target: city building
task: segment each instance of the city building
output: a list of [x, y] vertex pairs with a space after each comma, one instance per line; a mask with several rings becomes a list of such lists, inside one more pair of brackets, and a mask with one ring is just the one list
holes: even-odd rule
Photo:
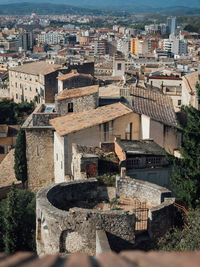
[[22, 101], [35, 101], [39, 103], [45, 103], [54, 102], [54, 98], [56, 93], [58, 89], [58, 85], [57, 81], [58, 71], [63, 66], [53, 64], [49, 64], [43, 61], [44, 62], [36, 62], [24, 64], [24, 65], [12, 68], [9, 71], [9, 76], [10, 96], [14, 101], [18, 103]]
[[173, 34], [176, 35], [177, 33], [177, 24], [176, 17], [168, 17], [167, 20], [167, 26], [168, 32], [169, 34]]

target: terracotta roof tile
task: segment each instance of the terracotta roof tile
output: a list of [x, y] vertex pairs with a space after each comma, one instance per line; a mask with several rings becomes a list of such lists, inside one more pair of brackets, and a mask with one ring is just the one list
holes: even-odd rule
[[171, 126], [177, 127], [177, 125], [176, 116], [171, 98], [161, 93], [155, 92], [151, 90], [139, 88], [133, 88], [131, 92], [132, 99], [133, 111], [139, 114], [142, 114], [146, 115], [155, 120]]
[[94, 86], [90, 86], [84, 87], [73, 89], [69, 89], [69, 90], [67, 89], [60, 92], [57, 97], [56, 100], [59, 101], [70, 98], [76, 98], [84, 96], [93, 94], [98, 92], [98, 86], [96, 85]]
[[83, 112], [74, 114], [70, 114], [50, 120], [50, 124], [54, 127], [58, 134], [62, 136], [71, 133], [100, 124], [113, 120], [119, 117], [123, 116], [132, 112], [133, 111], [126, 106], [121, 103], [116, 103], [114, 104], [96, 108], [98, 109], [93, 109]]
[[21, 66], [11, 68], [10, 70], [13, 71], [21, 72], [23, 73], [35, 75], [43, 74], [44, 75], [53, 72], [58, 69], [61, 68], [61, 65], [54, 64], [50, 64], [44, 61], [42, 61], [38, 62], [28, 63]]
[[149, 79], [159, 79], [174, 80], [180, 80], [181, 82], [182, 78], [180, 77], [170, 76], [158, 75], [156, 76], [150, 76]]
[[1, 255], [0, 260], [0, 267], [6, 267], [10, 266], [27, 267], [41, 266], [50, 267], [52, 266], [57, 267], [74, 267], [78, 266], [89, 267], [95, 266], [108, 267], [130, 267], [138, 267], [136, 266], [145, 267], [167, 267], [171, 266], [176, 267], [199, 267], [200, 257], [200, 251], [192, 252], [159, 252], [155, 251], [149, 252], [138, 251], [134, 250], [135, 251], [125, 251], [117, 254], [113, 252], [105, 253], [101, 254], [96, 257], [92, 257], [82, 253], [77, 253], [61, 257], [57, 255], [46, 255], [41, 257], [37, 257], [36, 255], [26, 252], [19, 252], [13, 255], [8, 256], [4, 255]]
[[189, 93], [194, 93], [196, 90], [196, 84], [199, 80], [200, 71], [195, 71], [197, 72], [194, 72], [190, 74], [185, 75], [183, 78], [183, 80]]
[[58, 76], [58, 80], [63, 80], [61, 81], [69, 79], [76, 77], [84, 77], [88, 78], [92, 80], [93, 79], [92, 75], [88, 74], [85, 74], [76, 72], [76, 73], [72, 71], [71, 73], [70, 71], [70, 73]]

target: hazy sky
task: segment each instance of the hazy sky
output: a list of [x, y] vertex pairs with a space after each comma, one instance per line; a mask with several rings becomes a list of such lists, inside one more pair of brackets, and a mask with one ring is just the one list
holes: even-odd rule
[[132, 4], [136, 6], [145, 5], [152, 6], [150, 7], [155, 7], [160, 6], [158, 7], [173, 6], [181, 6], [196, 7], [200, 7], [200, 0], [166, 0], [168, 1], [160, 0], [125, 0], [127, 1], [121, 0], [0, 0], [1, 5], [2, 4], [6, 4], [11, 3], [22, 2], [20, 3], [27, 2], [37, 3], [50, 2], [55, 4], [57, 3], [61, 3], [66, 4], [83, 6], [88, 5], [98, 6], [109, 5], [116, 6], [121, 5], [119, 6], [126, 5], [130, 5]]

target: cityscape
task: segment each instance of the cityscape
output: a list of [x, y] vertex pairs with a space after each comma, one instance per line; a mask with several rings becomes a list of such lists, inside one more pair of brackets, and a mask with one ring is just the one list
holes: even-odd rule
[[200, 0], [169, 1], [164, 4], [156, 0], [128, 1], [77, 1], [60, 0], [56, 3], [50, 0], [38, 1], [1, 0], [0, 5], [0, 253], [0, 266], [92, 266], [194, 266], [199, 266], [200, 258], [200, 76]]

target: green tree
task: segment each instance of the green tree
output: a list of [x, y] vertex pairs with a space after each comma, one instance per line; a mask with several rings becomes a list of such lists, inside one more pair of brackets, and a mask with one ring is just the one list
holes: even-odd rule
[[5, 233], [3, 239], [5, 247], [5, 252], [9, 254], [14, 252], [17, 251], [17, 247], [19, 243], [19, 239], [18, 237], [19, 231], [18, 227], [19, 223], [18, 218], [19, 220], [18, 211], [16, 208], [17, 200], [16, 189], [14, 184], [12, 184], [11, 189], [8, 195], [6, 204], [5, 209], [5, 211], [3, 219], [3, 228]]
[[12, 101], [10, 101], [6, 99], [1, 101], [0, 102], [0, 115], [1, 113], [0, 120], [0, 124], [14, 124], [16, 123], [15, 110], [17, 104]]
[[0, 115], [1, 113], [0, 120], [0, 124], [19, 124], [23, 123], [23, 122], [30, 113], [32, 113], [32, 112], [34, 108], [34, 103], [22, 102], [18, 104], [12, 101], [6, 99], [1, 101], [0, 102]]
[[25, 183], [27, 179], [27, 169], [26, 150], [26, 144], [25, 135], [25, 131], [21, 128], [18, 133], [15, 149], [15, 164], [14, 166], [16, 178], [17, 180], [22, 181], [23, 186], [25, 186]]
[[2, 237], [0, 241], [1, 247], [1, 251], [5, 251], [7, 253], [13, 253], [17, 251], [35, 251], [35, 197], [33, 193], [26, 190], [16, 189], [15, 185], [13, 184], [9, 193], [6, 199], [1, 201], [0, 206], [1, 222], [1, 231]]
[[[194, 208], [199, 205], [200, 197], [200, 111], [195, 108], [191, 106], [185, 106], [181, 108], [185, 118], [184, 122], [179, 122], [182, 130], [182, 144], [180, 150], [181, 154], [181, 158], [177, 158], [173, 157], [171, 159], [173, 162], [173, 174], [171, 180], [173, 188], [176, 193], [178, 198], [182, 199], [188, 206]], [[197, 82], [196, 88], [197, 92], [197, 96], [200, 96], [200, 86]]]

